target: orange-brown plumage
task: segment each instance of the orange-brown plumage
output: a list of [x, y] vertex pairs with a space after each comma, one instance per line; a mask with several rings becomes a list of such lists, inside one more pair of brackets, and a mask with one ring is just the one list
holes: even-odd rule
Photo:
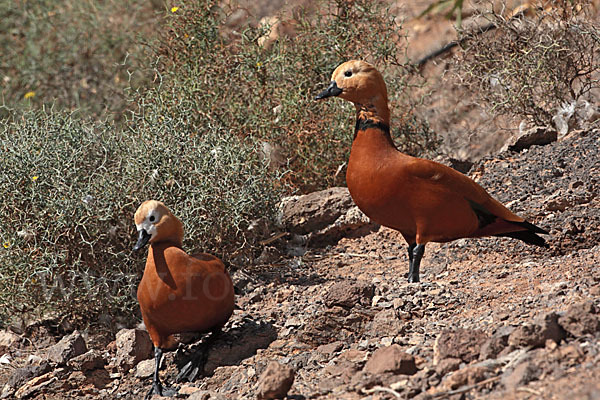
[[204, 253], [189, 255], [182, 250], [183, 224], [160, 202], [152, 200], [143, 203], [136, 212], [135, 221], [139, 234], [139, 239], [134, 249], [139, 249], [149, 242], [150, 246], [143, 276], [138, 288], [137, 294], [143, 319], [158, 355], [153, 390], [161, 393], [162, 389], [157, 379], [158, 366], [163, 349], [168, 348], [172, 345], [171, 335], [175, 333], [188, 332], [207, 332], [222, 327], [232, 314], [234, 305], [234, 292], [232, 282], [221, 260], [211, 255]]
[[353, 200], [364, 213], [377, 223], [398, 230], [408, 242], [410, 262], [409, 281], [418, 281], [418, 268], [425, 244], [429, 242], [445, 242], [461, 238], [488, 236], [511, 236], [533, 244], [545, 245], [545, 241], [534, 233], [548, 233], [513, 213], [492, 197], [478, 184], [456, 170], [435, 162], [406, 155], [397, 150], [390, 136], [389, 127], [390, 114], [387, 102], [387, 90], [382, 76], [373, 66], [363, 61], [352, 60], [342, 64], [334, 71], [331, 84], [317, 99], [333, 96], [338, 96], [355, 104], [357, 113], [357, 124], [347, 170], [347, 185]]

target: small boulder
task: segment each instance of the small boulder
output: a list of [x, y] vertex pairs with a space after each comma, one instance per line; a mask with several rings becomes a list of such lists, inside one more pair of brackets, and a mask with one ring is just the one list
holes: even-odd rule
[[574, 337], [578, 337], [587, 334], [596, 334], [600, 329], [600, 319], [597, 308], [592, 301], [583, 302], [571, 305], [564, 314], [558, 320], [559, 324], [569, 333]]
[[445, 358], [439, 362], [436, 366], [435, 370], [439, 376], [444, 376], [451, 372], [458, 370], [463, 360], [456, 358]]
[[153, 359], [146, 359], [148, 360], [143, 360], [138, 363], [136, 367], [135, 376], [136, 378], [143, 379], [147, 378], [153, 375], [155, 367], [155, 360]]
[[75, 357], [68, 361], [68, 365], [77, 370], [84, 372], [92, 370], [97, 369], [103, 368], [106, 362], [101, 354], [96, 350], [92, 349], [85, 353]]
[[374, 352], [367, 362], [363, 370], [373, 375], [388, 373], [408, 375], [413, 375], [418, 371], [415, 362], [415, 358], [411, 355], [402, 351], [400, 345], [392, 345], [387, 347], [381, 347]]
[[470, 366], [456, 371], [449, 375], [442, 381], [441, 386], [444, 390], [453, 390], [465, 385], [472, 385], [484, 380], [486, 378], [489, 371], [487, 368], [480, 366]]
[[138, 329], [123, 329], [116, 333], [116, 345], [117, 349], [116, 356], [116, 363], [124, 372], [129, 370], [142, 360], [152, 357], [152, 352], [153, 346], [148, 333], [146, 331]]
[[48, 360], [59, 365], [63, 365], [72, 358], [81, 355], [87, 351], [87, 347], [82, 336], [78, 331], [74, 331], [74, 332], [64, 337], [57, 343], [49, 348], [47, 354]]
[[499, 337], [491, 337], [485, 341], [480, 350], [479, 359], [483, 361], [484, 360], [496, 358], [507, 346], [508, 344], [507, 338]]
[[17, 347], [21, 341], [21, 337], [11, 331], [2, 330], [0, 333], [0, 356], [8, 352], [12, 348]]
[[529, 361], [525, 361], [515, 367], [513, 371], [508, 371], [502, 378], [502, 382], [507, 390], [513, 390], [521, 386], [525, 385], [531, 381], [536, 380], [540, 376], [541, 372], [538, 366], [533, 363]]
[[279, 206], [279, 224], [291, 233], [302, 234], [307, 234], [322, 229], [335, 222], [337, 218], [354, 206], [353, 200], [350, 196], [348, 189], [343, 187], [335, 187], [311, 193], [305, 195], [283, 198]]
[[544, 315], [539, 318], [532, 324], [526, 324], [518, 327], [508, 336], [508, 345], [516, 347], [533, 347], [533, 348], [545, 346], [547, 340], [552, 340], [558, 344], [567, 335], [563, 329], [558, 323], [559, 316], [553, 312]]
[[292, 368], [274, 361], [268, 364], [266, 369], [262, 374], [258, 382], [258, 400], [275, 399], [283, 399], [287, 394], [293, 384], [295, 372]]
[[545, 145], [556, 141], [558, 137], [558, 132], [554, 130], [543, 127], [534, 127], [526, 131], [519, 133], [508, 140], [501, 150], [502, 151], [508, 150], [515, 151], [520, 151], [528, 148], [534, 145]]
[[434, 342], [433, 351], [433, 364], [436, 365], [442, 360], [446, 358], [456, 358], [460, 359], [466, 363], [469, 363], [478, 358], [482, 346], [488, 338], [485, 332], [477, 330], [461, 329], [455, 330], [443, 330]]
[[374, 294], [375, 289], [374, 285], [365, 281], [357, 281], [346, 280], [339, 282], [337, 282], [327, 290], [324, 296], [324, 302], [328, 307], [339, 306], [347, 308], [351, 308], [357, 304], [369, 305]]

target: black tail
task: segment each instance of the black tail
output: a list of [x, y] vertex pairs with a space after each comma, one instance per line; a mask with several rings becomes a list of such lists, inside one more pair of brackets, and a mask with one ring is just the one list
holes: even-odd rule
[[527, 229], [526, 231], [521, 231], [511, 232], [494, 235], [494, 236], [505, 237], [509, 237], [521, 240], [526, 243], [543, 247], [547, 248], [549, 247], [544, 238], [540, 237], [535, 233], [549, 234], [549, 232], [530, 223], [526, 221], [522, 222], [512, 222], [511, 220], [511, 224], [517, 225]]

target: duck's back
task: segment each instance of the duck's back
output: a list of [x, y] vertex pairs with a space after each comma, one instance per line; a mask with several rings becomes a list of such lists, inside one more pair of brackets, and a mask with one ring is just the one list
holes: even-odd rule
[[[494, 199], [480, 186], [468, 177], [453, 169], [435, 162], [406, 155], [398, 151], [387, 137], [385, 132], [378, 132], [377, 127], [357, 132], [352, 148], [347, 173], [347, 182], [350, 193], [356, 203], [363, 212], [377, 223], [400, 231], [406, 239], [412, 242], [418, 238], [419, 244], [433, 241], [444, 242], [464, 237], [483, 236], [518, 229], [505, 221], [523, 222], [523, 220]], [[492, 217], [498, 217], [499, 221], [494, 221]], [[489, 214], [491, 218], [484, 219]]]

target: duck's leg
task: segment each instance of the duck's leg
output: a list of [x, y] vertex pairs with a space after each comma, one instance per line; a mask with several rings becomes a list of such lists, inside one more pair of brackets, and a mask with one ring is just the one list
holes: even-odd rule
[[190, 382], [196, 379], [197, 376], [204, 374], [204, 368], [208, 358], [210, 348], [218, 338], [222, 331], [220, 327], [212, 330], [210, 336], [203, 341], [200, 349], [196, 350], [195, 354], [193, 354], [191, 359], [180, 371], [176, 378], [176, 382], [180, 382], [186, 380]]
[[151, 399], [152, 395], [156, 394], [160, 396], [173, 396], [176, 392], [172, 389], [163, 389], [162, 385], [159, 378], [159, 369], [163, 354], [163, 350], [159, 347], [155, 347], [155, 368], [153, 377], [153, 381], [151, 389], [145, 397], [145, 400]]
[[419, 274], [420, 265], [422, 257], [424, 253], [425, 248], [425, 244], [410, 244], [409, 247], [409, 268], [408, 281], [412, 283], [420, 281]]

